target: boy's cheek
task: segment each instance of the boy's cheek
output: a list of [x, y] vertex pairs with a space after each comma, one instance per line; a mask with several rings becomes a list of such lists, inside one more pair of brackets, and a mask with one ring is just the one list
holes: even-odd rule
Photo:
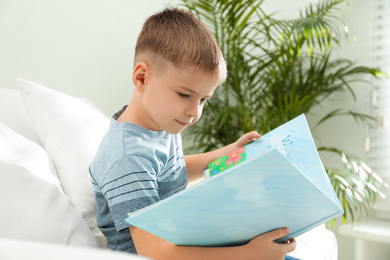
[[196, 124], [194, 123], [198, 122], [201, 117], [201, 114], [198, 118], [194, 119], [192, 123], [191, 122], [190, 126]]

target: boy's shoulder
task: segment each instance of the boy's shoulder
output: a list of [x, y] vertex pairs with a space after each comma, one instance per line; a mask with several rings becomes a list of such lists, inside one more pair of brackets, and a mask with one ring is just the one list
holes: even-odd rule
[[132, 123], [128, 122], [119, 123], [114, 117], [111, 120], [110, 126], [106, 134], [102, 140], [95, 157], [93, 164], [98, 164], [103, 163], [111, 166], [120, 160], [128, 158], [132, 160], [143, 160], [139, 158], [146, 158], [150, 161], [163, 161], [172, 154], [182, 151], [182, 142], [180, 134], [170, 134], [164, 131], [152, 131]]
[[176, 135], [168, 134], [164, 131], [151, 131], [134, 124], [126, 122], [121, 124], [112, 118], [110, 127], [102, 141], [93, 161], [90, 166], [90, 173], [97, 185], [102, 186], [106, 183], [121, 177], [124, 173], [135, 172], [140, 173], [142, 172], [156, 176], [169, 164], [171, 157], [176, 158], [183, 158], [183, 152], [181, 146], [181, 139], [180, 134]]

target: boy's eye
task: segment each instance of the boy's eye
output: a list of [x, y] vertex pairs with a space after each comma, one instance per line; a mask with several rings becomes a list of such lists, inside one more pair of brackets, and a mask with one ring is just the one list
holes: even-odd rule
[[[186, 94], [178, 92], [178, 93], [181, 98], [186, 98], [184, 99], [190, 98], [190, 95], [188, 94]], [[201, 99], [200, 100], [200, 104], [205, 105], [207, 104], [207, 100], [209, 99], [203, 98]]]
[[189, 95], [188, 94], [178, 93], [180, 97], [185, 98], [189, 98]]

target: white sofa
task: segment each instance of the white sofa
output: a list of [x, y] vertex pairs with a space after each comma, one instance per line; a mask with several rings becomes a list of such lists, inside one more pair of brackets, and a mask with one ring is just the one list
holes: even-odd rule
[[[87, 100], [70, 96], [63, 93], [26, 80], [19, 80], [13, 88], [0, 88], [0, 230], [0, 259], [21, 259], [23, 254], [31, 259], [53, 259], [53, 254], [63, 257], [68, 256], [91, 255], [107, 259], [108, 255], [113, 259], [123, 259], [123, 254], [111, 252], [105, 248], [105, 240], [96, 224], [96, 208], [93, 191], [90, 182], [88, 168], [100, 141], [109, 126], [109, 118], [101, 113], [97, 107]], [[291, 255], [301, 259], [330, 260], [337, 260], [337, 242], [332, 232], [321, 226], [297, 238], [298, 246]], [[129, 259], [142, 257], [124, 255]]]

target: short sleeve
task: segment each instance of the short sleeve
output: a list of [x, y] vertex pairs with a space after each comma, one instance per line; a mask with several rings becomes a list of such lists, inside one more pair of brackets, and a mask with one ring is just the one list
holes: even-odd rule
[[158, 169], [158, 165], [153, 165], [153, 162], [141, 156], [129, 155], [117, 161], [112, 168], [101, 186], [100, 187], [102, 193], [108, 203], [109, 210], [115, 225], [116, 230], [119, 231], [130, 226], [125, 220], [128, 216], [128, 213], [136, 211], [159, 201], [160, 199], [158, 192], [157, 175]]

